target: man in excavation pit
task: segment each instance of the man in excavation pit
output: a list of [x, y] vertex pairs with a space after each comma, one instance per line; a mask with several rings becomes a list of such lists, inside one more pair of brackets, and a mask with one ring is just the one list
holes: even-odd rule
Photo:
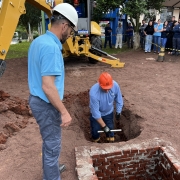
[[120, 88], [117, 82], [113, 80], [110, 74], [106, 72], [103, 72], [100, 76], [98, 82], [92, 86], [89, 93], [90, 99], [90, 106], [89, 104], [91, 114], [90, 117], [91, 133], [93, 141], [94, 142], [100, 142], [100, 136], [98, 132], [98, 131], [102, 129], [105, 132], [107, 141], [110, 142], [114, 142], [114, 133], [110, 130], [114, 129], [114, 125], [113, 116], [114, 107], [113, 105], [115, 100], [116, 106], [116, 120], [120, 120], [120, 117], [123, 106], [123, 100]]

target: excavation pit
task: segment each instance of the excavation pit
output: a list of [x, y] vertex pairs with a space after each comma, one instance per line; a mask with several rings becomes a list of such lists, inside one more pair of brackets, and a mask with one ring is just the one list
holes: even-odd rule
[[[71, 115], [72, 116], [74, 125], [79, 126], [76, 128], [80, 131], [83, 131], [85, 139], [88, 141], [92, 141], [91, 136], [90, 120], [89, 119], [90, 115], [89, 100], [89, 91], [87, 90], [88, 91], [81, 92], [78, 94], [71, 94], [65, 95], [64, 99], [64, 103]], [[126, 141], [133, 139], [137, 137], [141, 134], [142, 130], [141, 126], [139, 125], [145, 120], [140, 116], [136, 114], [135, 114], [130, 110], [132, 105], [123, 97], [124, 101], [124, 106], [121, 115], [120, 121], [116, 121], [114, 117], [114, 125], [115, 129], [122, 129], [122, 131], [120, 132], [116, 132], [115, 135], [115, 142], [119, 142]], [[101, 137], [100, 142], [103, 143], [107, 143], [105, 133], [101, 133], [100, 136]]]
[[156, 138], [157, 139], [147, 141], [139, 144], [129, 144], [121, 145], [118, 143], [114, 144], [98, 147], [76, 147], [76, 158], [77, 172], [79, 180], [141, 180], [180, 180], [180, 162], [178, 159], [175, 151], [169, 143], [160, 140]]

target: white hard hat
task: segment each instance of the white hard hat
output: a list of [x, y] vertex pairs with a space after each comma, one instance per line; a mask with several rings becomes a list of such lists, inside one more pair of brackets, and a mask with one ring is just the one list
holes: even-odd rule
[[56, 11], [61, 14], [66, 18], [76, 27], [78, 22], [78, 16], [77, 12], [73, 6], [67, 3], [63, 3], [56, 5], [53, 9], [53, 11]]

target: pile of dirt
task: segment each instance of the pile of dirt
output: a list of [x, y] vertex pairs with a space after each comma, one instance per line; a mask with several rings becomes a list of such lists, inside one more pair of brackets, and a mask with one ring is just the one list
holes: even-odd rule
[[0, 146], [0, 150], [5, 149], [5, 146], [1, 145], [6, 143], [7, 139], [13, 135], [14, 135], [22, 129], [25, 128], [28, 122], [28, 117], [31, 116], [31, 115], [27, 100], [23, 100], [17, 97], [13, 97], [9, 95], [9, 94], [5, 92], [0, 90]]

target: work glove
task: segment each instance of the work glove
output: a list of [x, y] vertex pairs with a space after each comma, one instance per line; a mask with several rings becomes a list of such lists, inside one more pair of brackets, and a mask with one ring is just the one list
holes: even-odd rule
[[103, 131], [107, 134], [109, 135], [111, 132], [111, 131], [108, 126], [104, 126], [103, 128], [102, 126]]
[[119, 122], [121, 114], [116, 112], [116, 120], [118, 120]]

